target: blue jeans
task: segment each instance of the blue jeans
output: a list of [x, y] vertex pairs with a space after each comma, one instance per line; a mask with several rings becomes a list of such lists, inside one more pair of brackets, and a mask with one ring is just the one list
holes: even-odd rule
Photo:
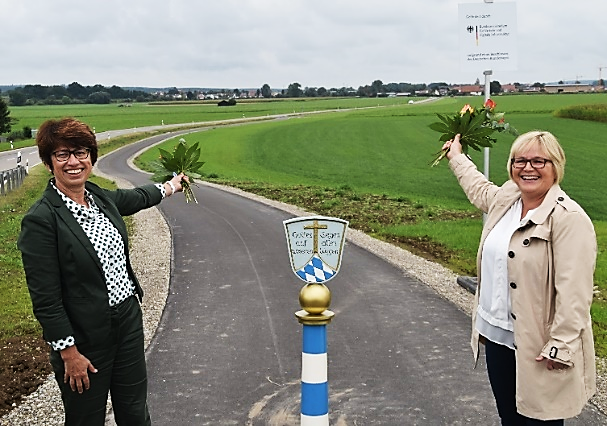
[[516, 366], [515, 351], [505, 346], [486, 340], [485, 351], [487, 368], [489, 379], [496, 403], [502, 426], [564, 426], [564, 420], [553, 420], [545, 421], [529, 418], [522, 415], [517, 412], [515, 399], [516, 387]]

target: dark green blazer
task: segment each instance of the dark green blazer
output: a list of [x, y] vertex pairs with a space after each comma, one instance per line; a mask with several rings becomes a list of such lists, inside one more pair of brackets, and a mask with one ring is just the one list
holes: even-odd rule
[[[59, 195], [49, 182], [42, 196], [30, 209], [23, 219], [18, 241], [35, 316], [42, 326], [44, 339], [49, 342], [73, 336], [77, 345], [104, 345], [109, 337], [111, 328], [109, 298], [101, 263], [92, 244]], [[152, 184], [132, 189], [109, 191], [87, 181], [86, 188], [92, 195], [101, 212], [107, 216], [120, 233], [124, 241], [128, 272], [136, 287], [137, 294], [142, 298], [143, 292], [134, 274], [129, 259], [127, 229], [122, 218], [158, 204], [162, 200], [161, 192]]]

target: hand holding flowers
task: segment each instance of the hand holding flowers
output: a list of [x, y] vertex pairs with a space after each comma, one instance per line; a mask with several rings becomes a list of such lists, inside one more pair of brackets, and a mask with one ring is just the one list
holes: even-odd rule
[[[507, 132], [514, 135], [518, 135], [517, 130], [504, 120], [504, 113], [495, 112], [496, 103], [492, 100], [488, 99], [481, 108], [476, 109], [468, 104], [464, 105], [460, 112], [452, 116], [436, 114], [441, 121], [430, 124], [430, 128], [441, 133], [440, 142], [446, 142], [452, 140], [459, 133], [462, 152], [467, 154], [470, 147], [478, 151], [483, 147], [490, 147], [497, 141], [492, 136], [493, 132]], [[431, 164], [432, 167], [436, 166], [446, 155], [450, 147], [444, 147], [436, 155]]]
[[190, 178], [201, 178], [201, 169], [205, 162], [200, 161], [201, 151], [198, 142], [189, 147], [184, 139], [180, 138], [172, 153], [163, 149], [159, 149], [160, 155], [159, 161], [153, 163], [155, 170], [152, 180], [159, 182], [171, 181], [175, 176], [180, 176], [180, 184], [185, 196], [187, 204], [192, 201], [199, 204], [191, 188]]

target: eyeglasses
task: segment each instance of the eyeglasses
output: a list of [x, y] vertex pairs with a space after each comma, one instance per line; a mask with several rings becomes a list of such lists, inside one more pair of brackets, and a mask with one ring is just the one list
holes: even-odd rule
[[546, 163], [552, 161], [544, 158], [537, 158], [527, 159], [522, 157], [520, 158], [512, 158], [511, 163], [512, 167], [516, 169], [524, 169], [528, 162], [532, 168], [536, 169], [540, 169], [544, 168]]
[[64, 162], [68, 161], [69, 157], [73, 154], [76, 159], [81, 160], [88, 158], [90, 152], [90, 148], [80, 148], [75, 150], [62, 150], [54, 152], [53, 154], [55, 158], [58, 162]]

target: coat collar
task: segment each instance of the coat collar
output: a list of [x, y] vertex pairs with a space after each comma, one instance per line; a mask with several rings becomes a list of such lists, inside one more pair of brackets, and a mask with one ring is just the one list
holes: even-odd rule
[[[98, 186], [90, 182], [86, 182], [85, 187], [93, 197], [95, 202], [100, 209], [102, 211], [107, 215], [106, 199], [102, 194], [102, 192]], [[48, 183], [43, 195], [52, 205], [60, 211], [62, 206], [65, 207], [65, 203], [63, 201], [61, 197], [53, 187], [51, 183], [52, 178]], [[113, 223], [113, 218], [108, 215]], [[70, 213], [68, 209], [68, 213]]]
[[[521, 193], [517, 185], [511, 179], [502, 185], [502, 190], [494, 204], [495, 214], [491, 215], [491, 219], [487, 226], [488, 230], [492, 229], [495, 225], [512, 205], [520, 198]], [[558, 184], [554, 184], [549, 190], [541, 204], [535, 211], [531, 217], [530, 221], [536, 224], [542, 224], [548, 219], [556, 204], [563, 202], [568, 197]]]
[[546, 195], [544, 199], [540, 205], [533, 214], [531, 220], [534, 224], [543, 224], [548, 218], [554, 209], [557, 204], [565, 200], [567, 196], [558, 184], [554, 184], [549, 190]]

